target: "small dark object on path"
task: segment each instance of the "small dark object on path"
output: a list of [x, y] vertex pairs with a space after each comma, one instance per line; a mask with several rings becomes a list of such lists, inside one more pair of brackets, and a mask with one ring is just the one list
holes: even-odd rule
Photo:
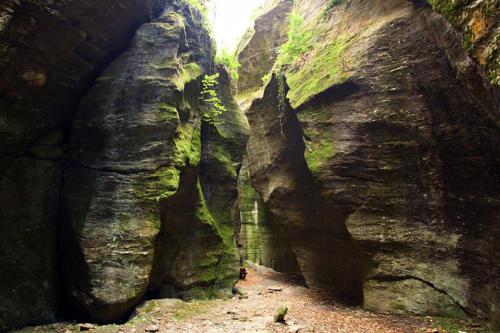
[[247, 272], [246, 268], [241, 267], [240, 270], [240, 278], [241, 280], [245, 280], [246, 276], [247, 276]]
[[86, 324], [80, 324], [79, 328], [81, 332], [82, 331], [88, 331], [94, 329], [95, 327], [94, 325], [89, 323], [84, 323]]

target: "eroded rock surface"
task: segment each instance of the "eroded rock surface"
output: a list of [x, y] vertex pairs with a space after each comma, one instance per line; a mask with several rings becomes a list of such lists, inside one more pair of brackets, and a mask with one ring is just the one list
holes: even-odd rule
[[[203, 18], [199, 12], [184, 4], [175, 2], [157, 19], [140, 27], [128, 50], [110, 65], [82, 101], [72, 130], [71, 165], [65, 172], [63, 235], [64, 247], [69, 249], [64, 255], [65, 291], [75, 307], [95, 320], [108, 322], [123, 318], [148, 290], [158, 290], [161, 296], [204, 297], [217, 296], [220, 290], [229, 295], [238, 275], [238, 265], [231, 221], [231, 209], [236, 197], [236, 165], [241, 162], [243, 148], [246, 142], [245, 120], [233, 103], [228, 106], [220, 125], [205, 134], [200, 101], [200, 83], [202, 74], [210, 72], [214, 68], [211, 39], [202, 25]], [[208, 149], [217, 151], [204, 154], [217, 160], [204, 168], [203, 152]], [[226, 97], [232, 99], [228, 92], [229, 84], [224, 84]], [[217, 189], [202, 192], [202, 185]]]
[[349, 301], [361, 298], [361, 259], [350, 239], [343, 221], [346, 216], [344, 212], [329, 209], [331, 204], [322, 197], [313, 177], [308, 170], [304, 155], [305, 146], [302, 137], [302, 128], [296, 116], [286, 100], [280, 100], [279, 96], [283, 96], [286, 92], [279, 93], [280, 89], [285, 89], [284, 83], [274, 76], [266, 87], [262, 98], [254, 100], [247, 114], [251, 129], [251, 134], [247, 148], [251, 175], [253, 184], [274, 216], [273, 221], [283, 227], [296, 255], [302, 274], [310, 287], [323, 289]]
[[186, 96], [184, 88], [208, 70], [211, 58], [209, 37], [192, 21], [201, 18], [190, 15], [188, 7], [166, 8], [161, 17], [139, 29], [128, 50], [110, 65], [82, 101], [72, 128], [71, 147], [71, 166], [65, 170], [63, 234], [63, 247], [67, 249], [63, 259], [67, 295], [80, 310], [87, 312], [90, 317], [102, 321], [117, 321], [138, 302], [147, 290], [154, 257], [154, 242], [160, 230], [160, 204], [177, 191], [181, 176], [181, 169], [197, 165], [200, 157], [200, 118], [191, 107], [189, 98], [196, 100], [197, 96]]
[[[239, 98], [250, 119], [251, 139], [244, 150], [249, 130], [244, 116], [231, 96], [227, 74], [213, 65], [213, 46], [199, 11], [180, 0], [155, 1], [3, 1], [0, 5], [0, 281], [0, 329], [56, 320], [57, 307], [101, 323], [125, 318], [146, 293], [160, 297], [204, 298], [229, 295], [238, 275], [238, 254], [232, 231], [239, 233], [242, 257], [289, 273], [303, 276], [310, 287], [374, 311], [479, 318], [500, 325], [499, 223], [500, 181], [498, 86], [498, 1], [431, 1], [435, 11], [424, 1], [296, 0], [294, 10], [303, 17], [313, 39], [309, 50], [269, 80], [262, 97], [252, 103], [286, 36], [286, 16], [292, 9], [291, 0], [273, 0], [238, 49], [240, 63]], [[218, 94], [228, 111], [213, 125], [201, 120], [207, 106], [199, 102], [201, 76], [220, 71]]]
[[[287, 95], [294, 112], [290, 111], [277, 83], [273, 80], [266, 88], [263, 98], [255, 101], [248, 112], [251, 129], [249, 157], [253, 183], [270, 209], [287, 229], [304, 276], [309, 286], [322, 288], [361, 302], [369, 309], [392, 313], [407, 312], [461, 317], [471, 315], [498, 322], [499, 247], [492, 241], [499, 235], [497, 206], [500, 199], [498, 139], [498, 108], [491, 88], [481, 75], [478, 66], [467, 56], [455, 29], [428, 6], [404, 1], [373, 1], [369, 3], [354, 0], [334, 6], [330, 15], [325, 15], [321, 6], [304, 6], [306, 22], [316, 32], [312, 48], [299, 62], [286, 70], [286, 82], [291, 87]], [[314, 7], [322, 10], [313, 15]]]
[[159, 252], [156, 273], [164, 285], [159, 296], [179, 296], [183, 298], [208, 298], [216, 296], [226, 297], [231, 295], [233, 286], [239, 275], [239, 258], [237, 254], [232, 221], [233, 207], [237, 198], [236, 181], [248, 135], [248, 124], [245, 117], [235, 103], [231, 95], [228, 75], [223, 69], [219, 69], [217, 93], [227, 111], [219, 118], [215, 124], [203, 123], [200, 134], [199, 162], [182, 172], [179, 190], [162, 207], [162, 233], [159, 239]]
[[484, 69], [488, 79], [493, 85], [497, 87], [497, 95], [500, 84], [500, 36], [500, 5], [498, 1], [492, 0], [483, 0], [479, 1], [465, 0], [460, 1], [442, 0], [429, 0], [435, 10], [443, 15], [461, 32], [463, 44], [466, 49], [471, 55]]
[[287, 25], [287, 15], [292, 11], [292, 1], [288, 0], [275, 0], [267, 2], [267, 7], [263, 8], [264, 13], [255, 20], [253, 28], [248, 31], [241, 41], [237, 51], [237, 56], [241, 66], [239, 70], [240, 76], [237, 82], [238, 93], [240, 97], [246, 99], [263, 85], [262, 78], [269, 73], [277, 56], [277, 52], [280, 45], [286, 41]]
[[0, 330], [29, 323], [53, 320], [55, 316], [56, 294], [56, 252], [57, 224], [61, 178], [61, 161], [64, 144], [64, 133], [74, 111], [74, 106], [95, 77], [109, 61], [128, 45], [131, 37], [139, 25], [155, 16], [161, 7], [162, 1], [150, 0], [145, 1], [129, 0], [120, 2], [84, 1], [45, 2], [39, 1], [7, 1], [0, 3], [0, 221], [0, 296], [3, 301], [0, 305]]
[[273, 221], [273, 216], [260, 195], [251, 184], [251, 176], [248, 159], [244, 158], [242, 167], [239, 174], [238, 181], [238, 197], [237, 206], [239, 214], [235, 222], [237, 239], [237, 243], [240, 249], [240, 254], [243, 264], [250, 262], [266, 266], [278, 271], [297, 276], [301, 276], [302, 274], [298, 265], [296, 256], [293, 251], [286, 229]]

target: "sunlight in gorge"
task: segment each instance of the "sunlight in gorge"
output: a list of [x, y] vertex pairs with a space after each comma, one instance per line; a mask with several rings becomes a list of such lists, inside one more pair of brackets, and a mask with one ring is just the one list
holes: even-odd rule
[[213, 34], [219, 50], [225, 48], [232, 52], [235, 49], [240, 38], [250, 25], [252, 16], [256, 9], [264, 4], [266, 0], [211, 0], [210, 5], [210, 18], [212, 22]]

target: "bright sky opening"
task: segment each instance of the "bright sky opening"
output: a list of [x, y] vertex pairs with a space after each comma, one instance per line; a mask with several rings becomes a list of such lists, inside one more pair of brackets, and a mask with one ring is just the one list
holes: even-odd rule
[[217, 44], [218, 51], [225, 48], [229, 51], [234, 51], [240, 39], [251, 23], [252, 15], [255, 9], [264, 4], [265, 0], [210, 0], [210, 18], [212, 22], [213, 31]]

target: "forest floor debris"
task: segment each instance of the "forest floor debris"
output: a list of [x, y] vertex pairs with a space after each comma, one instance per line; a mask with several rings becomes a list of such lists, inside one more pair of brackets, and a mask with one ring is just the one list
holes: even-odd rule
[[[238, 283], [237, 289], [247, 297], [242, 298], [237, 295], [230, 300], [204, 300], [188, 302], [173, 299], [153, 300], [147, 301], [138, 307], [131, 319], [127, 323], [120, 325], [95, 325], [87, 332], [96, 333], [134, 333], [155, 332], [218, 333], [229, 332], [262, 333], [266, 332], [281, 333], [307, 333], [311, 332], [330, 333], [399, 333], [414, 332], [418, 333], [433, 332], [445, 333], [474, 332], [467, 323], [454, 320], [425, 317], [386, 315], [372, 313], [357, 307], [346, 307], [326, 298], [322, 295], [297, 284], [287, 276], [266, 268], [257, 266], [247, 270], [248, 275]], [[44, 333], [53, 332], [60, 333], [79, 332], [82, 324], [74, 323], [59, 323], [55, 324], [26, 328], [17, 333]], [[287, 307], [285, 323], [275, 322], [274, 316], [280, 307]], [[269, 289], [280, 289], [279, 293], [275, 291], [269, 293]]]

